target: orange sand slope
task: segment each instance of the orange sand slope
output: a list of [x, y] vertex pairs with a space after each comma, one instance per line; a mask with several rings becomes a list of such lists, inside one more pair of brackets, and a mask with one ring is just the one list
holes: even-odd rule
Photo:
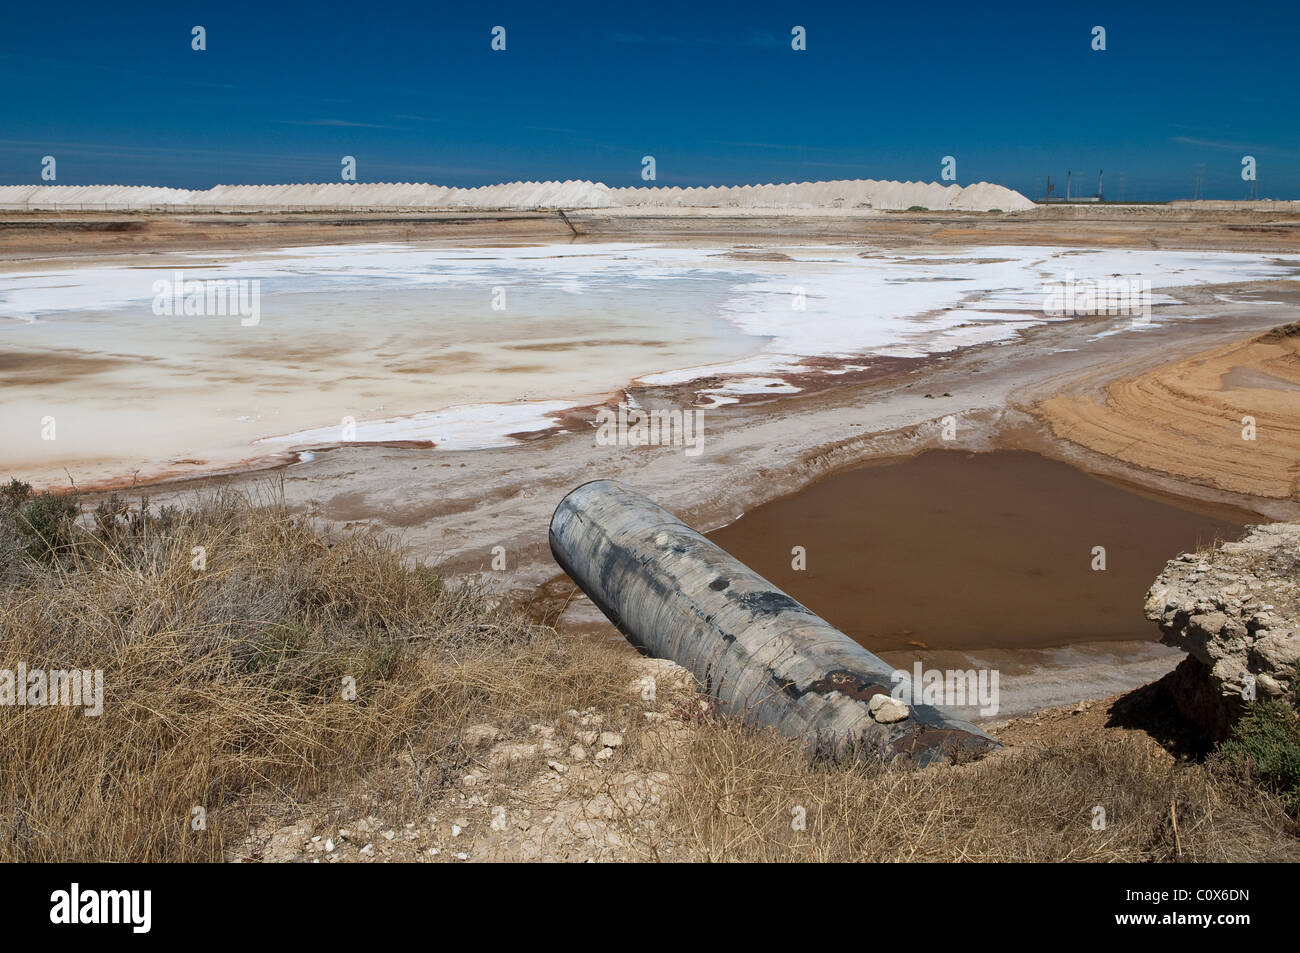
[[[1059, 437], [1126, 462], [1216, 488], [1274, 499], [1300, 499], [1300, 322], [1281, 327], [1260, 336], [1165, 365], [1129, 380], [1115, 382], [1106, 387], [1103, 401], [1093, 394], [1059, 395], [1042, 402], [1036, 407]], [[1254, 439], [1248, 439], [1250, 419], [1254, 422]]]

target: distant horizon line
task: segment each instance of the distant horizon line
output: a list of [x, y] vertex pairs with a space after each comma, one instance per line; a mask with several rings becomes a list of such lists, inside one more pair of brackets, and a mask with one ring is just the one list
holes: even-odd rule
[[754, 182], [690, 186], [666, 185], [653, 182], [638, 186], [612, 186], [598, 179], [582, 179], [504, 180], [477, 186], [448, 186], [428, 181], [289, 181], [267, 182], [225, 182], [199, 188], [145, 184], [136, 184], [101, 182], [70, 185], [56, 182], [38, 182], [0, 183], [0, 188], [134, 188], [189, 192], [211, 191], [218, 188], [266, 188], [308, 186], [319, 187], [330, 186], [399, 185], [434, 187], [467, 191], [513, 185], [590, 185], [620, 191], [631, 189], [653, 188], [691, 190], [780, 187], [807, 185], [827, 185], [843, 183], [864, 183], [914, 185], [966, 188], [977, 185], [990, 185], [1014, 191], [1018, 190], [1000, 183], [980, 180], [964, 183], [927, 180], [856, 178], [830, 178], [809, 180], [774, 182]]

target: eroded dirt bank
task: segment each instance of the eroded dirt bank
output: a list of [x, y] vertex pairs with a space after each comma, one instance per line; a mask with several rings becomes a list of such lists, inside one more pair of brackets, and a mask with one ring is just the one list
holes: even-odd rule
[[1163, 364], [1133, 377], [1114, 381], [1102, 388], [1092, 387], [1086, 376], [1063, 393], [1037, 405], [1057, 436], [1143, 468], [1178, 476], [1198, 484], [1270, 499], [1296, 501], [1300, 476], [1300, 325], [1290, 324], [1254, 337]]
[[1177, 671], [1175, 701], [1182, 714], [1202, 728], [1214, 742], [1225, 740], [1252, 700], [1273, 701], [1293, 696], [1300, 653], [1300, 602], [1296, 577], [1300, 559], [1300, 524], [1275, 523], [1253, 528], [1242, 540], [1172, 558], [1148, 591], [1146, 616], [1159, 624], [1163, 641], [1188, 653]]

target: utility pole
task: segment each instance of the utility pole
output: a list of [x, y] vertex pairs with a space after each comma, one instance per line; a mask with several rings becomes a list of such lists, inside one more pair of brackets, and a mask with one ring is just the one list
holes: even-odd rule
[[1097, 197], [1099, 202], [1104, 201], [1103, 194], [1103, 176], [1104, 170], [1099, 170]]
[[1067, 170], [1067, 190], [1066, 201], [1068, 204], [1071, 200], [1071, 184], [1072, 172], [1069, 170]]

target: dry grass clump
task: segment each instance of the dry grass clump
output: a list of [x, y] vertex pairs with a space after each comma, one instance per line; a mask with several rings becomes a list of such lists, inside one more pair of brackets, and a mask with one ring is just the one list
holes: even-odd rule
[[[1175, 762], [1134, 737], [1092, 737], [1036, 749], [1006, 750], [974, 764], [909, 772], [869, 766], [839, 767], [810, 763], [792, 742], [725, 723], [693, 735], [674, 783], [668, 826], [701, 860], [732, 861], [886, 862], [891, 861], [1247, 861], [1300, 859], [1300, 841], [1276, 799], [1190, 763]], [[1094, 829], [1094, 807], [1105, 808], [1105, 829]]]
[[[297, 800], [349, 776], [355, 777], [401, 752], [420, 751], [427, 785], [444, 786], [469, 759], [458, 738], [465, 725], [484, 720], [508, 726], [554, 717], [568, 707], [610, 702], [625, 690], [626, 672], [607, 654], [593, 665], [586, 647], [562, 643], [554, 633], [492, 603], [475, 585], [449, 587], [434, 570], [409, 565], [391, 540], [363, 532], [325, 537], [276, 501], [225, 495], [199, 500], [192, 511], [152, 514], [111, 499], [84, 522], [33, 538], [20, 507], [31, 505], [17, 489], [7, 515], [7, 538], [24, 541], [0, 555], [0, 669], [103, 669], [103, 715], [88, 718], [83, 707], [0, 707], [0, 861], [220, 860], [227, 845], [246, 835], [252, 812], [266, 799]], [[194, 830], [194, 808], [206, 813], [206, 830]], [[344, 696], [354, 680], [355, 700]]]

